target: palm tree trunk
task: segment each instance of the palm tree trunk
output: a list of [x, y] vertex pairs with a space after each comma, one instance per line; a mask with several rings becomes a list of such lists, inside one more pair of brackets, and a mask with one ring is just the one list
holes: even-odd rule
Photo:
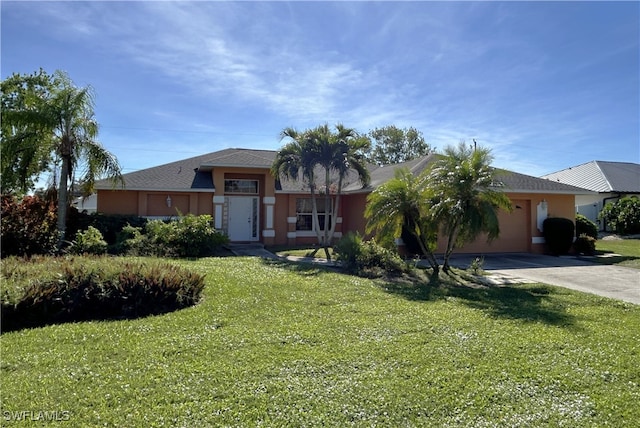
[[459, 229], [459, 225], [456, 224], [452, 229], [449, 234], [447, 243], [447, 247], [444, 254], [443, 271], [447, 273], [450, 272], [450, 267], [449, 263], [450, 257], [452, 253], [455, 248], [455, 242], [457, 239]]
[[433, 275], [437, 278], [439, 275], [439, 265], [433, 253], [427, 249], [422, 240], [417, 234], [411, 232], [417, 240], [419, 246], [423, 254], [426, 258], [433, 271]]
[[65, 241], [66, 231], [67, 210], [68, 200], [68, 181], [70, 162], [70, 155], [64, 155], [63, 153], [58, 193], [57, 222], [57, 236], [58, 234], [57, 249], [59, 253]]
[[312, 203], [312, 228], [316, 231], [319, 247], [314, 250], [312, 254], [313, 258], [317, 252], [320, 247], [321, 249], [322, 241], [322, 237], [319, 225], [316, 196], [315, 191], [315, 187], [313, 183], [310, 183], [310, 188]]

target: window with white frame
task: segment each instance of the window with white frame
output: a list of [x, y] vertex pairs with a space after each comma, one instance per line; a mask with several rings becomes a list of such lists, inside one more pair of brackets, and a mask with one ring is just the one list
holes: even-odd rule
[[258, 180], [236, 179], [225, 179], [224, 184], [224, 190], [226, 194], [258, 194]]
[[[313, 221], [312, 198], [298, 198], [296, 201], [296, 231], [313, 231]], [[316, 200], [320, 230], [324, 230], [325, 215], [329, 215], [329, 222], [331, 221], [330, 214], [331, 206], [327, 211], [324, 197], [316, 198]]]

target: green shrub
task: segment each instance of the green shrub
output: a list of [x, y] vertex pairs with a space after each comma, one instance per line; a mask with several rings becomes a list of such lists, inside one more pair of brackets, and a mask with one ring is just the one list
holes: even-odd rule
[[5, 257], [14, 255], [27, 256], [42, 254], [51, 254], [56, 251], [57, 237], [57, 230], [56, 226], [57, 218], [56, 203], [51, 200], [47, 200], [38, 196], [27, 196], [19, 200], [10, 195], [3, 195], [1, 201], [1, 211], [0, 215], [2, 219], [0, 223], [1, 247], [1, 256]]
[[68, 251], [73, 254], [92, 254], [97, 255], [106, 254], [108, 246], [100, 231], [92, 226], [89, 226], [86, 231], [80, 231], [76, 233], [75, 239], [72, 243]]
[[153, 220], [146, 223], [144, 230], [138, 227], [125, 226], [120, 233], [115, 248], [118, 253], [132, 255], [148, 255], [166, 257], [199, 257], [211, 255], [214, 250], [228, 242], [228, 237], [212, 227], [212, 217], [208, 215], [197, 216], [189, 214], [172, 221]]
[[13, 258], [3, 261], [0, 293], [2, 309], [1, 318], [3, 332], [55, 323], [105, 319], [132, 318], [163, 313], [193, 305], [198, 302], [204, 285], [204, 277], [168, 263], [131, 262], [124, 259], [95, 257], [43, 258], [28, 259]]
[[573, 241], [575, 228], [573, 222], [569, 219], [565, 218], [549, 217], [543, 221], [543, 235], [548, 249], [552, 254], [557, 255], [567, 254], [571, 248]]
[[620, 199], [614, 203], [606, 204], [600, 213], [599, 218], [604, 221], [609, 228], [617, 233], [625, 235], [628, 234], [635, 234], [640, 233], [640, 198], [628, 196]]
[[126, 224], [118, 234], [116, 242], [113, 248], [115, 253], [133, 256], [141, 256], [146, 254], [150, 254], [152, 253], [145, 248], [149, 244], [142, 233], [142, 229], [140, 227], [136, 227]]
[[349, 271], [357, 271], [358, 267], [358, 260], [361, 254], [362, 238], [359, 233], [349, 232], [339, 240], [333, 249], [336, 254], [336, 260], [340, 262], [345, 269]]
[[576, 236], [586, 235], [591, 237], [597, 240], [598, 236], [598, 228], [597, 224], [590, 220], [582, 214], [576, 214], [575, 224], [576, 232]]
[[359, 234], [349, 233], [342, 238], [334, 248], [337, 255], [337, 260], [341, 262], [346, 270], [359, 274], [367, 276], [380, 276], [388, 274], [398, 275], [408, 270], [408, 266], [397, 253], [380, 245], [373, 239], [364, 242]]
[[67, 230], [71, 237], [78, 231], [86, 230], [89, 226], [93, 226], [100, 231], [108, 245], [115, 251], [118, 241], [118, 237], [124, 227], [128, 225], [136, 227], [144, 227], [148, 220], [145, 218], [134, 215], [123, 215], [113, 214], [93, 213], [89, 214], [81, 212], [74, 208], [69, 211], [69, 218], [67, 224]]
[[573, 244], [573, 248], [575, 253], [579, 254], [590, 255], [594, 255], [596, 248], [596, 239], [586, 234], [582, 234], [577, 238]]
[[381, 246], [373, 239], [362, 243], [362, 252], [358, 260], [359, 265], [364, 269], [380, 269], [385, 273], [389, 273], [397, 275], [407, 271], [408, 267], [404, 260], [399, 256], [397, 252], [388, 249]]
[[196, 257], [210, 255], [215, 248], [228, 243], [228, 237], [214, 229], [213, 224], [213, 218], [209, 215], [202, 215], [198, 216], [192, 215], [180, 216], [177, 221], [172, 224], [175, 226], [175, 233], [171, 244], [177, 252], [179, 257]]

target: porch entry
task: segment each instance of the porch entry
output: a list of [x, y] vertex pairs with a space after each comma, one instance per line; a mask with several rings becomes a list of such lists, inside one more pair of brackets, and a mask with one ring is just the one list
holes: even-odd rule
[[230, 240], [238, 242], [249, 241], [259, 241], [259, 197], [249, 196], [233, 196], [228, 198], [228, 235]]

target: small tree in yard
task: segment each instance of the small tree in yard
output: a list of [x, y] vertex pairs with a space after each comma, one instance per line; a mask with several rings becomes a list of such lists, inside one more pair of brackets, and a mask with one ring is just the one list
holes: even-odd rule
[[[312, 220], [319, 244], [325, 251], [327, 259], [331, 259], [329, 251], [334, 236], [343, 184], [350, 171], [355, 171], [359, 181], [365, 186], [369, 181], [369, 173], [365, 166], [364, 155], [370, 144], [368, 140], [360, 137], [355, 130], [339, 125], [335, 126], [336, 132], [332, 132], [327, 124], [311, 129], [299, 132], [292, 128], [287, 128], [281, 132], [282, 138], [290, 140], [278, 153], [271, 169], [273, 175], [277, 178], [283, 177], [297, 179], [301, 176], [309, 185], [312, 202]], [[317, 199], [319, 193], [323, 194], [325, 205], [324, 225], [320, 228]], [[316, 180], [324, 178], [323, 184], [319, 189]]]
[[433, 273], [437, 277], [441, 268], [433, 254], [435, 250], [438, 230], [444, 235], [447, 242], [442, 270], [446, 272], [450, 271], [449, 259], [455, 249], [465, 243], [473, 241], [482, 233], [486, 233], [488, 240], [495, 239], [499, 234], [498, 210], [503, 209], [510, 212], [512, 208], [510, 199], [494, 186], [496, 170], [490, 167], [491, 156], [488, 149], [468, 147], [462, 143], [457, 147], [448, 147], [432, 168], [426, 170], [416, 177], [407, 170], [397, 171], [394, 179], [389, 181], [370, 194], [365, 214], [368, 220], [368, 232], [374, 231], [383, 236], [392, 235], [398, 237], [402, 228], [417, 240], [421, 251], [433, 269]]
[[374, 232], [382, 239], [399, 237], [403, 228], [416, 239], [422, 254], [426, 258], [436, 277], [439, 273], [439, 265], [433, 253], [436, 247], [437, 233], [437, 225], [431, 215], [429, 202], [431, 199], [428, 186], [423, 175], [416, 177], [408, 169], [400, 169], [395, 171], [395, 177], [374, 190], [367, 198], [367, 205], [365, 211], [368, 233]]
[[436, 198], [432, 206], [432, 213], [445, 236], [447, 241], [444, 257], [443, 270], [447, 273], [450, 269], [449, 263], [450, 257], [455, 248], [476, 239], [481, 233], [486, 233], [489, 242], [499, 236], [498, 210], [502, 209], [509, 212], [513, 209], [510, 199], [494, 186], [496, 170], [490, 166], [492, 158], [490, 150], [482, 147], [474, 148], [461, 142], [457, 147], [446, 147], [444, 156], [439, 159], [428, 176], [428, 182]]

